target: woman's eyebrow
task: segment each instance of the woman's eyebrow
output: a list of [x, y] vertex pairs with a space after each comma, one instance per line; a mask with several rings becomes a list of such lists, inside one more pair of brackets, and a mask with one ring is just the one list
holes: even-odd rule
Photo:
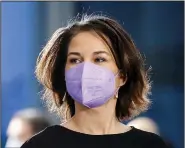
[[109, 56], [110, 56], [110, 53], [109, 53], [105, 51], [95, 51], [97, 52], [92, 53], [96, 55], [99, 54], [105, 54]]
[[80, 56], [82, 55], [78, 52], [69, 52], [67, 56], [73, 55]]

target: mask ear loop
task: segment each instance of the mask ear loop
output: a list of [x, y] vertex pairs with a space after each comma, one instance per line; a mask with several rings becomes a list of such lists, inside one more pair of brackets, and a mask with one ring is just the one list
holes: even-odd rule
[[66, 91], [62, 100], [64, 102], [66, 99]]
[[[121, 87], [118, 87], [115, 92], [116, 93], [115, 97], [117, 98], [115, 99], [118, 99], [118, 95], [119, 89]], [[116, 73], [115, 78], [119, 75], [120, 71], [120, 70]]]

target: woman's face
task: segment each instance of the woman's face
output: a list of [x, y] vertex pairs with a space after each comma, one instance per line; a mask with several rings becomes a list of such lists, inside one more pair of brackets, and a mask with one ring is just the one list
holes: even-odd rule
[[[68, 50], [66, 66], [66, 70], [67, 70], [83, 62], [91, 62], [95, 64], [106, 68], [110, 70], [116, 75], [119, 71], [112, 54], [111, 51], [108, 46], [102, 38], [98, 36], [95, 32], [82, 32], [74, 36], [69, 45]], [[117, 88], [123, 84], [123, 82], [122, 78], [118, 76], [117, 78], [116, 76], [116, 88]]]

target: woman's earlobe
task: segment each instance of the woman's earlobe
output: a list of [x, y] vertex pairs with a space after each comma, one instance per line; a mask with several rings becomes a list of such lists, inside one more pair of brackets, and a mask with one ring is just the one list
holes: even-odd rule
[[121, 82], [120, 87], [125, 85], [127, 81], [127, 74], [123, 75], [122, 73], [120, 76]]

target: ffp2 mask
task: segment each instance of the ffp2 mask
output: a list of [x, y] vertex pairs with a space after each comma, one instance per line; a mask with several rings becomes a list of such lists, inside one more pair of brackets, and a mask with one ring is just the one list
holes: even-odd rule
[[73, 99], [79, 103], [80, 103], [89, 108], [94, 108], [100, 106], [104, 104], [111, 98], [115, 95], [116, 91], [115, 81], [115, 77], [116, 77], [112, 71], [108, 69], [98, 65], [88, 62], [83, 62], [70, 69], [66, 71], [65, 76], [67, 90], [69, 94]]

